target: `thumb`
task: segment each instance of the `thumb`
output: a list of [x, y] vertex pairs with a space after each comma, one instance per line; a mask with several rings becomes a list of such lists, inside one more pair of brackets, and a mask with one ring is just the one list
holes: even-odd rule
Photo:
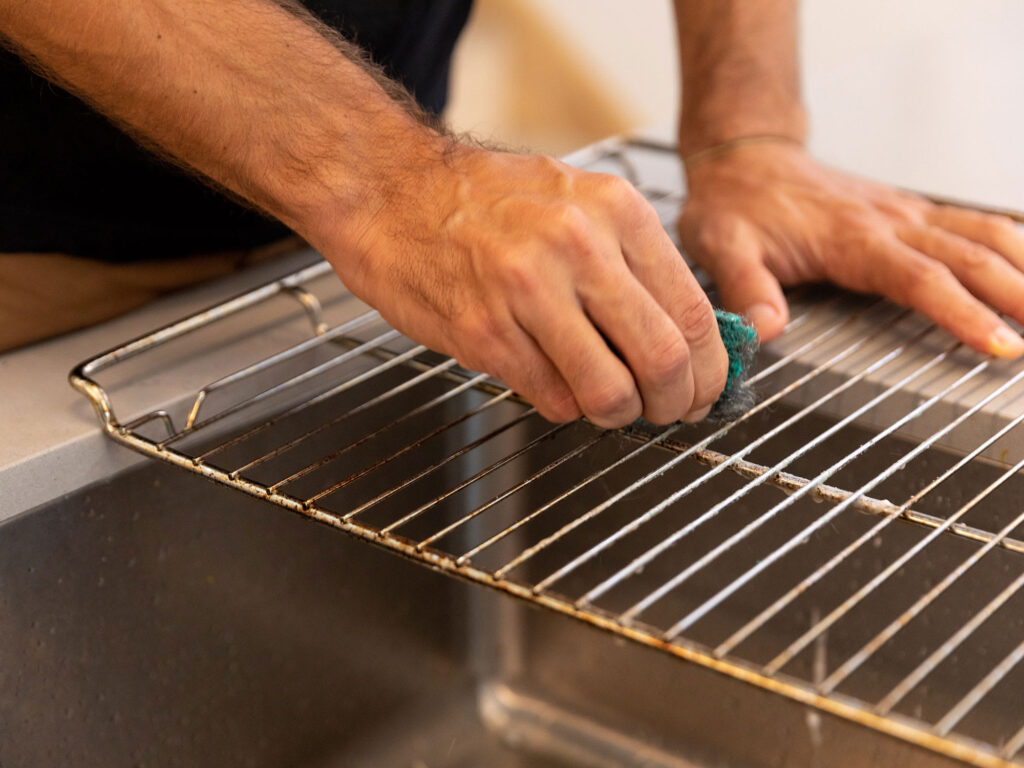
[[746, 316], [753, 324], [760, 338], [765, 341], [775, 338], [782, 333], [789, 318], [788, 306], [779, 282], [764, 262], [762, 245], [755, 229], [741, 220], [718, 220], [697, 228], [699, 233], [694, 239], [684, 237], [685, 248], [713, 277], [726, 309]]

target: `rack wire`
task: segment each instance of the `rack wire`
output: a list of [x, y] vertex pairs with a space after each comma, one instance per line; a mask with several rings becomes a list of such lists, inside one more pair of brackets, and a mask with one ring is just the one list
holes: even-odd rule
[[[815, 288], [790, 294], [793, 318], [782, 339], [768, 346], [752, 381], [761, 398], [747, 413], [728, 423], [603, 430], [585, 421], [551, 425], [504, 384], [411, 342], [339, 289], [331, 300], [332, 272], [319, 263], [84, 362], [71, 373], [71, 383], [91, 400], [108, 435], [125, 446], [349, 533], [447, 574], [487, 586], [966, 763], [982, 766], [1024, 765], [1024, 704], [1015, 692], [1024, 675], [1024, 541], [1016, 537], [1024, 520], [1021, 433], [1024, 368], [974, 354], [918, 316], [881, 301]], [[111, 386], [97, 381], [135, 359], [146, 360], [233, 319], [247, 332], [283, 299], [280, 324], [309, 329], [270, 354], [220, 376], [167, 407], [147, 408], [123, 423], [115, 416]], [[612, 140], [575, 158], [583, 166], [623, 174], [644, 191], [670, 225], [683, 199], [664, 146]], [[159, 374], [196, 358], [185, 351], [154, 366]], [[138, 388], [138, 374], [130, 371], [114, 384], [122, 389]]]

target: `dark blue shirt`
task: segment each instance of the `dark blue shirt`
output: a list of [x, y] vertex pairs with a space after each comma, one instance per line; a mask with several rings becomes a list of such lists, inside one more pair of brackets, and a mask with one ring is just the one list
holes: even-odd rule
[[[257, 246], [288, 235], [285, 226], [233, 201], [138, 146], [131, 138], [74, 96], [30, 71], [15, 54], [0, 49], [0, 252], [60, 252], [112, 261], [134, 261]], [[472, 0], [309, 0], [304, 4], [325, 22], [362, 46], [390, 75], [404, 84], [427, 111], [439, 114], [446, 103], [451, 52], [468, 16]]]

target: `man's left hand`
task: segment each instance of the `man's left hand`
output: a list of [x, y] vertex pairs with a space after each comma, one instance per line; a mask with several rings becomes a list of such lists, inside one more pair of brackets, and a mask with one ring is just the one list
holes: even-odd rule
[[1012, 358], [1024, 354], [1024, 340], [999, 318], [998, 311], [1024, 324], [1024, 236], [1011, 219], [933, 203], [820, 165], [799, 146], [776, 143], [742, 146], [697, 165], [688, 172], [689, 197], [679, 221], [683, 248], [715, 278], [727, 309], [748, 315], [765, 341], [781, 333], [788, 319], [788, 308], [780, 285], [826, 280], [856, 291], [883, 295], [902, 305], [917, 309], [978, 351]]

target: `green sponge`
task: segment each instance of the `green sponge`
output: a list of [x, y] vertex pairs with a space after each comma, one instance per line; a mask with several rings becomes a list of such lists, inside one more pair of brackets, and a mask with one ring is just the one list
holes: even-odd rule
[[728, 355], [729, 362], [727, 380], [723, 391], [710, 412], [709, 418], [720, 421], [731, 420], [741, 415], [752, 407], [756, 399], [753, 392], [746, 382], [758, 348], [758, 338], [754, 328], [738, 315], [721, 310], [714, 310], [720, 334]]

